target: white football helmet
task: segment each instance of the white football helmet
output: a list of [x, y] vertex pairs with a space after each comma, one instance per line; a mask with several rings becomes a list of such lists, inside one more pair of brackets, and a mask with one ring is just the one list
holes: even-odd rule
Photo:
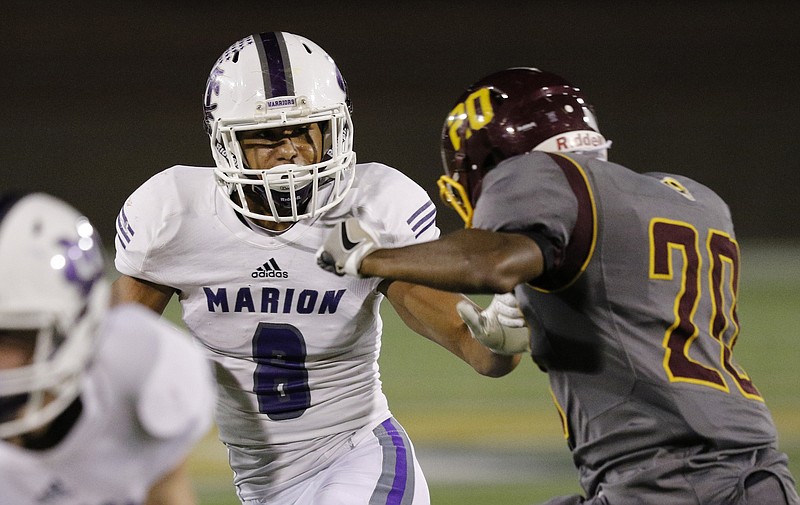
[[23, 196], [0, 196], [0, 325], [0, 337], [8, 346], [11, 338], [29, 338], [18, 330], [29, 330], [32, 339], [33, 357], [30, 363], [20, 366], [0, 369], [0, 439], [28, 432], [48, 423], [66, 409], [80, 392], [81, 377], [93, 357], [97, 327], [107, 308], [110, 290], [105, 279], [101, 244], [91, 224], [74, 209], [56, 198], [42, 193], [33, 193]]
[[[313, 217], [338, 204], [352, 185], [355, 160], [350, 104], [346, 84], [333, 59], [319, 46], [306, 38], [286, 32], [267, 32], [242, 38], [224, 52], [213, 67], [207, 83], [204, 100], [205, 123], [216, 165], [215, 172], [219, 188], [236, 211], [251, 218], [275, 222], [292, 221]], [[270, 128], [285, 128], [318, 122], [325, 137], [321, 162], [305, 166], [286, 164], [263, 170], [247, 168], [237, 134], [243, 131]], [[264, 199], [269, 214], [258, 213], [249, 207], [245, 195], [246, 189]]]

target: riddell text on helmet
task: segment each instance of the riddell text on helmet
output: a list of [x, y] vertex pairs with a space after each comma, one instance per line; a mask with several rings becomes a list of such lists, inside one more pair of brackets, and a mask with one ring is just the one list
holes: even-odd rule
[[584, 132], [577, 135], [566, 135], [560, 136], [555, 139], [558, 151], [575, 149], [583, 147], [588, 148], [601, 146], [606, 140], [599, 134], [587, 132]]

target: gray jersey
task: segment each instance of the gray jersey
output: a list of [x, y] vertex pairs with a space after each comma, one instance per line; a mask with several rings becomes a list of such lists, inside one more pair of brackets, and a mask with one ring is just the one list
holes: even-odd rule
[[739, 251], [727, 205], [710, 189], [685, 177], [658, 173], [638, 174], [616, 164], [582, 156], [534, 152], [507, 160], [487, 174], [474, 218], [475, 228], [524, 233], [539, 241], [548, 253], [547, 271], [531, 285], [519, 285], [515, 291], [527, 317], [539, 317], [547, 335], [533, 343], [535, 359], [547, 371], [567, 438], [585, 489], [592, 495], [610, 470], [620, 472], [666, 451], [685, 455], [697, 450], [733, 452], [777, 443], [775, 426], [759, 392], [731, 355], [739, 330], [736, 308], [739, 271]]

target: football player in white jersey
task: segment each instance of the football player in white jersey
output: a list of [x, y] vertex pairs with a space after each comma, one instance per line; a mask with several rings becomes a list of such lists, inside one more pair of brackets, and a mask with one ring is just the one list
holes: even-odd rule
[[184, 465], [188, 453], [211, 426], [215, 394], [211, 369], [190, 338], [147, 310], [134, 304], [108, 309], [109, 295], [100, 243], [90, 223], [72, 207], [43, 192], [20, 195], [0, 194], [0, 503], [19, 505], [115, 505], [152, 504], [187, 505], [197, 503]]
[[[116, 265], [121, 275], [113, 287], [118, 300], [142, 302], [160, 314], [175, 293], [179, 297], [184, 323], [204, 347], [208, 358], [217, 364], [219, 437], [228, 449], [237, 495], [244, 504], [427, 504], [430, 500], [426, 482], [407, 434], [391, 413], [381, 387], [378, 366], [382, 329], [378, 306], [386, 296], [409, 327], [447, 348], [485, 376], [501, 376], [514, 369], [519, 357], [495, 354], [475, 340], [454, 309], [464, 297], [406, 283], [332, 276], [316, 268], [315, 252], [336, 222], [353, 215], [369, 223], [383, 243], [400, 246], [437, 238], [435, 206], [422, 188], [398, 171], [380, 163], [355, 164], [350, 104], [344, 79], [330, 56], [314, 42], [289, 32], [268, 32], [245, 37], [226, 50], [212, 68], [205, 94], [205, 122], [216, 167], [175, 166], [151, 177], [126, 200], [117, 218]], [[528, 339], [519, 310], [496, 302], [483, 315], [497, 323], [499, 310], [510, 311], [510, 317], [492, 331]]]

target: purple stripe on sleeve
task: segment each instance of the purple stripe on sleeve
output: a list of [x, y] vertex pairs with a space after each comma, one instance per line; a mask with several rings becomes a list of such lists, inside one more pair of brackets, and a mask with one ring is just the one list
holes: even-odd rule
[[429, 200], [411, 215], [407, 220], [407, 224], [411, 224], [414, 219], [420, 214], [433, 204], [433, 202]]
[[121, 211], [117, 219], [117, 230], [122, 239], [126, 242], [130, 242], [130, 238], [126, 232], [125, 228], [131, 229], [124, 214], [124, 211]]
[[433, 209], [431, 212], [424, 216], [415, 223], [412, 227], [412, 231], [416, 231], [419, 227], [427, 223], [430, 225], [435, 219], [436, 213], [436, 209]]
[[116, 237], [123, 249], [126, 249], [135, 233], [128, 220], [123, 208], [118, 215], [116, 222], [116, 228], [117, 232]]
[[416, 232], [415, 237], [415, 238], [419, 238], [425, 231], [435, 224], [435, 220], [431, 220], [430, 222], [421, 229]]

